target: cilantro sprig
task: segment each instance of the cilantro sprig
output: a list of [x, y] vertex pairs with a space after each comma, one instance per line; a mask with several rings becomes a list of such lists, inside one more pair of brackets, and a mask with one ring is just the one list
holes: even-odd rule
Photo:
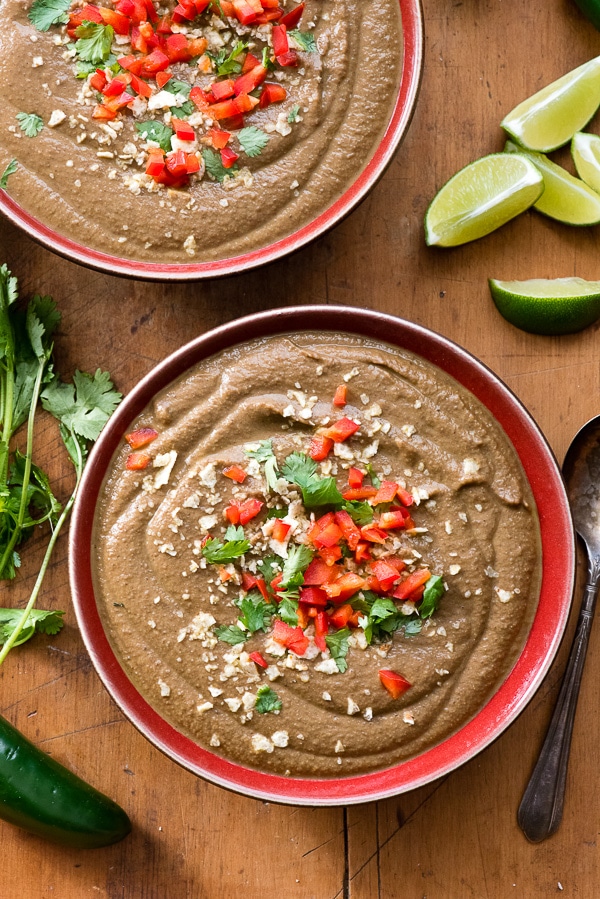
[[[36, 632], [47, 634], [52, 636], [58, 633], [63, 626], [63, 611], [50, 611], [31, 609], [26, 626], [22, 628], [18, 637], [12, 645], [21, 645], [32, 637]], [[22, 614], [21, 609], [14, 609], [0, 608], [0, 644], [4, 643], [11, 637]]]
[[71, 0], [34, 0], [28, 14], [28, 18], [37, 30], [44, 32], [48, 31], [51, 26], [55, 24], [63, 24], [67, 23], [69, 18], [68, 11], [71, 5]]
[[75, 51], [80, 60], [96, 64], [104, 62], [109, 56], [114, 34], [112, 26], [85, 20], [82, 24], [75, 29], [75, 34], [78, 39], [75, 44]]
[[251, 544], [245, 537], [243, 528], [240, 526], [233, 526], [228, 527], [225, 533], [225, 544], [215, 538], [209, 538], [205, 543], [202, 549], [202, 553], [209, 563], [227, 563], [243, 555], [251, 548]]
[[259, 156], [269, 141], [269, 135], [256, 126], [247, 126], [239, 131], [238, 138], [239, 143], [246, 155], [252, 158]]
[[315, 38], [313, 34], [309, 32], [305, 32], [296, 29], [289, 31], [289, 36], [295, 41], [302, 51], [312, 53], [317, 53], [317, 47]]
[[8, 178], [17, 171], [18, 167], [18, 163], [16, 159], [12, 159], [7, 165], [0, 177], [0, 189], [6, 189], [8, 182]]
[[221, 48], [216, 54], [208, 51], [206, 53], [213, 63], [217, 75], [221, 75], [239, 74], [242, 70], [242, 63], [237, 59], [249, 46], [247, 42], [239, 41], [229, 54], [226, 48]]
[[174, 130], [165, 125], [161, 122], [157, 120], [150, 120], [134, 124], [136, 129], [146, 140], [156, 142], [165, 153], [171, 151], [171, 140], [174, 134]]
[[[0, 269], [0, 579], [13, 578], [20, 563], [18, 548], [34, 528], [47, 521], [53, 526], [42, 562], [26, 607], [3, 619], [0, 664], [12, 647], [27, 638], [46, 621], [48, 627], [55, 626], [49, 616], [32, 615], [56, 541], [75, 501], [89, 447], [96, 440], [122, 396], [114, 390], [109, 374], [99, 370], [92, 376], [76, 371], [72, 384], [63, 383], [55, 373], [52, 359], [53, 335], [60, 321], [60, 315], [50, 297], [34, 296], [25, 310], [19, 307], [17, 282], [4, 264]], [[48, 477], [33, 461], [34, 427], [39, 402], [58, 420], [60, 433], [75, 470], [75, 486], [63, 508], [52, 493]], [[12, 440], [17, 430], [26, 423], [25, 452], [12, 448]]]
[[275, 713], [281, 710], [282, 706], [282, 702], [278, 695], [270, 686], [263, 684], [257, 691], [257, 697], [255, 707], [256, 711], [261, 714], [270, 713]]
[[282, 468], [282, 475], [289, 481], [300, 487], [302, 493], [304, 505], [311, 508], [327, 505], [341, 506], [345, 503], [333, 477], [320, 477], [317, 473], [317, 464], [306, 454], [295, 452], [287, 457]]
[[227, 177], [231, 177], [238, 169], [237, 165], [233, 165], [228, 169], [224, 167], [220, 155], [209, 147], [205, 147], [200, 151], [205, 164], [207, 174], [213, 180], [222, 183]]
[[16, 115], [20, 128], [27, 137], [32, 138], [37, 136], [44, 127], [43, 119], [38, 115], [34, 113], [29, 113], [21, 112]]

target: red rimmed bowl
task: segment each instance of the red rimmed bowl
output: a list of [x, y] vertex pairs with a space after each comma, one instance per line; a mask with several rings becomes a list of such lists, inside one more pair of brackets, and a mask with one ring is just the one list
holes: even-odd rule
[[[149, 280], [194, 280], [230, 275], [267, 264], [296, 251], [334, 227], [360, 203], [381, 177], [390, 163], [408, 128], [417, 98], [421, 75], [423, 51], [423, 24], [420, 0], [398, 0], [402, 26], [403, 55], [401, 76], [396, 99], [384, 132], [370, 159], [364, 159], [364, 166], [354, 181], [319, 214], [285, 236], [250, 251], [210, 261], [184, 262], [137, 261], [99, 251], [79, 242], [52, 228], [41, 218], [32, 214], [10, 196], [10, 180], [7, 191], [0, 190], [0, 210], [10, 221], [47, 248], [77, 263], [112, 274]], [[201, 211], [195, 214], [201, 218]]]
[[[538, 688], [557, 651], [569, 615], [575, 568], [575, 542], [569, 507], [558, 465], [540, 430], [518, 399], [494, 373], [463, 349], [442, 336], [408, 321], [372, 311], [330, 306], [310, 306], [268, 311], [237, 320], [199, 337], [162, 362], [140, 382], [117, 409], [94, 448], [84, 474], [71, 525], [70, 576], [77, 617], [85, 643], [97, 671], [110, 694], [134, 725], [156, 746], [187, 769], [217, 784], [260, 799], [300, 805], [333, 805], [359, 803], [391, 796], [420, 786], [457, 768], [490, 744], [515, 720]], [[294, 778], [258, 771], [216, 756], [174, 728], [136, 689], [121, 666], [104, 629], [94, 592], [92, 570], [94, 510], [111, 460], [130, 424], [157, 394], [195, 364], [226, 349], [257, 338], [301, 331], [342, 332], [379, 340], [420, 356], [454, 378], [486, 407], [504, 431], [518, 455], [537, 505], [541, 537], [541, 584], [539, 602], [525, 644], [508, 676], [476, 715], [451, 736], [429, 750], [392, 767], [356, 776], [321, 779]]]

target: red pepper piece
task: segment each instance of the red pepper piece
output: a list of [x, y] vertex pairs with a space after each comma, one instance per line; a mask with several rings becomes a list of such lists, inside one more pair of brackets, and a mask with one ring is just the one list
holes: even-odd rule
[[337, 387], [334, 396], [333, 401], [333, 405], [338, 407], [342, 407], [346, 405], [347, 399], [347, 384], [342, 384]]
[[165, 165], [164, 158], [164, 151], [159, 148], [152, 148], [149, 152], [149, 156], [145, 172], [155, 178], [161, 174], [164, 170]]
[[96, 105], [92, 113], [92, 118], [96, 120], [103, 121], [107, 121], [115, 119], [117, 115], [117, 111], [112, 109], [107, 108], [105, 105]]
[[210, 105], [207, 93], [199, 87], [195, 85], [190, 92], [189, 98], [197, 107], [200, 111], [206, 111]]
[[228, 478], [238, 483], [243, 483], [247, 476], [247, 472], [237, 464], [235, 464], [225, 468], [222, 473]]
[[249, 94], [259, 86], [265, 79], [269, 69], [260, 63], [234, 80], [234, 92], [236, 96], [243, 94]]
[[340, 546], [337, 545], [332, 547], [323, 547], [318, 550], [319, 557], [329, 566], [333, 566], [338, 560], [342, 558], [342, 550]]
[[246, 55], [242, 68], [242, 74], [246, 73], [255, 67], [261, 65], [261, 60], [249, 51]]
[[301, 628], [297, 627], [293, 628], [278, 618], [274, 624], [272, 636], [275, 641], [288, 648], [297, 655], [303, 655], [309, 645], [309, 641]]
[[225, 515], [228, 521], [232, 524], [237, 526], [240, 522], [240, 508], [238, 504], [233, 503], [225, 509]]
[[147, 15], [147, 19], [151, 22], [155, 23], [160, 19], [153, 4], [152, 0], [145, 0], [145, 8]]
[[357, 563], [367, 560], [371, 558], [370, 544], [365, 541], [360, 541], [357, 545], [354, 558]]
[[178, 178], [187, 174], [187, 164], [186, 155], [183, 150], [177, 150], [167, 153], [165, 159], [165, 164], [168, 171], [174, 177]]
[[155, 33], [162, 35], [167, 35], [172, 33], [171, 20], [170, 15], [164, 15], [160, 20]]
[[141, 59], [132, 54], [118, 58], [117, 61], [120, 67], [132, 73], [139, 75], [141, 71], [143, 63]]
[[272, 43], [273, 51], [276, 57], [285, 54], [289, 51], [289, 44], [287, 36], [287, 30], [285, 24], [279, 24], [272, 27]]
[[328, 565], [322, 558], [314, 558], [310, 563], [304, 573], [304, 584], [308, 586], [321, 586], [326, 583], [333, 582], [340, 573], [338, 568], [333, 565]]
[[347, 572], [340, 577], [333, 583], [323, 585], [323, 589], [334, 604], [341, 604], [345, 602], [360, 590], [365, 587], [365, 579], [362, 577], [352, 572]]
[[283, 11], [280, 9], [274, 9], [272, 10], [265, 10], [262, 14], [258, 15], [255, 21], [254, 25], [259, 25], [268, 24], [269, 22], [276, 21], [282, 17]]
[[149, 84], [131, 72], [130, 74], [131, 79], [130, 83], [133, 90], [140, 96], [148, 98], [152, 95], [152, 89]]
[[105, 87], [102, 92], [103, 92], [104, 96], [112, 97], [121, 96], [131, 81], [132, 75], [126, 71], [115, 76]]
[[388, 536], [386, 531], [374, 525], [361, 527], [361, 537], [369, 542], [374, 543], [384, 544]]
[[242, 25], [246, 25], [251, 24], [255, 21], [258, 14], [257, 12], [247, 0], [232, 0], [232, 4], [235, 15]]
[[297, 51], [293, 49], [291, 49], [286, 52], [281, 54], [276, 57], [278, 63], [283, 67], [297, 67], [299, 64], [299, 57]]
[[131, 24], [129, 19], [124, 15], [117, 11], [100, 7], [98, 10], [104, 24], [109, 25], [113, 28], [115, 33], [121, 35], [128, 35], [130, 30]]
[[146, 55], [148, 51], [148, 46], [145, 38], [142, 34], [138, 26], [134, 25], [131, 30], [131, 43], [132, 49], [141, 54]]
[[351, 489], [358, 489], [362, 486], [364, 478], [364, 472], [356, 468], [351, 467], [348, 472], [348, 484]]
[[159, 71], [163, 71], [167, 69], [170, 63], [168, 56], [159, 49], [155, 49], [147, 56], [142, 59], [142, 68], [140, 74], [144, 77], [148, 77], [154, 75]]
[[142, 470], [148, 467], [153, 458], [146, 453], [136, 452], [128, 455], [126, 462], [126, 468], [129, 470]]
[[343, 491], [343, 498], [349, 501], [360, 501], [372, 498], [377, 494], [377, 489], [370, 486], [365, 486], [358, 488], [353, 488]]
[[197, 14], [199, 15], [207, 9], [210, 3], [210, 0], [194, 0], [194, 6], [195, 4]]
[[251, 498], [240, 504], [240, 524], [244, 525], [258, 515], [264, 504], [263, 502], [255, 498]]
[[412, 506], [414, 501], [413, 497], [410, 493], [400, 486], [398, 486], [397, 491], [397, 497], [400, 502], [403, 506], [408, 507]]
[[377, 579], [383, 592], [389, 592], [396, 581], [398, 581], [400, 575], [396, 568], [383, 559], [381, 559], [371, 563], [370, 568]]
[[397, 494], [398, 487], [398, 483], [383, 480], [380, 485], [375, 496], [373, 497], [372, 502], [373, 506], [378, 504], [392, 502]]
[[156, 72], [156, 82], [159, 89], [162, 89], [167, 82], [173, 77], [173, 73], [168, 71]]
[[332, 438], [316, 435], [311, 440], [308, 455], [315, 461], [322, 461], [327, 458], [334, 444]]
[[211, 86], [211, 92], [216, 101], [228, 99], [234, 96], [235, 92], [234, 80], [229, 78], [221, 81], [214, 82]]
[[232, 167], [239, 158], [239, 154], [235, 153], [231, 148], [226, 147], [222, 149], [221, 148], [220, 153], [221, 159], [223, 166], [227, 169]]
[[325, 638], [328, 633], [329, 622], [327, 613], [324, 611], [318, 611], [314, 620], [315, 633], [314, 640], [317, 647], [324, 653], [327, 649], [327, 644]]
[[261, 0], [261, 5], [263, 9], [274, 9], [279, 8], [279, 0]]
[[198, 172], [200, 168], [200, 161], [198, 157], [195, 153], [186, 153], [186, 165], [187, 175], [192, 174]]
[[259, 108], [265, 108], [272, 104], [272, 103], [281, 102], [287, 98], [287, 92], [284, 87], [278, 84], [266, 83], [264, 86], [259, 99]]
[[158, 432], [152, 428], [140, 428], [126, 435], [125, 434], [125, 439], [132, 449], [135, 450], [142, 448], [155, 440], [158, 436]]
[[416, 599], [415, 593], [422, 587], [423, 587], [432, 575], [428, 569], [419, 569], [407, 576], [396, 588], [393, 592], [394, 598], [401, 600]]
[[354, 551], [358, 545], [361, 537], [360, 531], [353, 520], [349, 513], [344, 510], [340, 510], [335, 513], [335, 520], [342, 532], [343, 536], [351, 550]]
[[389, 669], [381, 669], [379, 672], [379, 677], [382, 684], [391, 696], [396, 699], [409, 689], [413, 685], [401, 675]]
[[249, 658], [257, 665], [261, 668], [266, 669], [268, 668], [268, 664], [260, 652], [256, 651], [249, 654]]
[[327, 606], [329, 600], [327, 595], [324, 590], [317, 586], [307, 586], [300, 588], [299, 596], [300, 600], [299, 601], [305, 605], [323, 608]]
[[280, 24], [285, 25], [286, 29], [289, 31], [296, 28], [300, 21], [304, 12], [305, 4], [303, 1], [297, 7], [286, 14], [280, 19]]
[[247, 592], [253, 589], [258, 589], [264, 599], [268, 602], [270, 601], [265, 581], [263, 578], [259, 578], [247, 572], [242, 572], [242, 588]]
[[311, 530], [309, 538], [315, 547], [320, 548], [337, 546], [342, 538], [342, 531], [335, 521], [332, 521], [321, 528], [313, 535]]
[[231, 137], [229, 132], [213, 128], [208, 131], [207, 136], [212, 146], [216, 149], [223, 149], [227, 144]]
[[360, 425], [346, 417], [336, 422], [334, 425], [322, 432], [324, 436], [328, 437], [337, 443], [343, 442], [359, 430]]
[[96, 71], [90, 79], [89, 83], [92, 88], [97, 91], [102, 91], [105, 86], [107, 82], [107, 77], [105, 71], [101, 69], [96, 69]]
[[135, 11], [135, 5], [133, 0], [117, 0], [115, 6], [118, 11], [125, 16], [129, 18]]
[[284, 522], [280, 519], [275, 519], [272, 533], [272, 537], [275, 541], [280, 542], [284, 542], [288, 535], [291, 528], [291, 525]]
[[338, 629], [340, 629], [346, 626], [354, 614], [354, 608], [349, 604], [345, 603], [332, 611], [329, 615], [329, 624]]
[[400, 509], [395, 509], [384, 513], [382, 513], [377, 523], [380, 528], [386, 529], [394, 529], [406, 527], [406, 517]]

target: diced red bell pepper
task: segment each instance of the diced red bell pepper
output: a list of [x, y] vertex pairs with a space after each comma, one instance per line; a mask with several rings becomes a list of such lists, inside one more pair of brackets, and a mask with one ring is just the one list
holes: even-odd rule
[[209, 110], [210, 117], [218, 121], [225, 119], [229, 119], [240, 114], [242, 111], [237, 104], [237, 98], [233, 99], [230, 99], [210, 105]]
[[357, 489], [362, 486], [365, 473], [355, 467], [351, 467], [348, 472], [348, 484], [351, 489]]
[[346, 626], [354, 614], [354, 609], [350, 604], [346, 603], [329, 612], [329, 623], [335, 628], [340, 629]]
[[[223, 475], [232, 480], [238, 483], [243, 483], [247, 476], [247, 472], [237, 464], [234, 464], [223, 469]], [[175, 130], [178, 137], [181, 135]], [[191, 130], [193, 135], [193, 129], [187, 126]], [[181, 138], [185, 140], [190, 138]], [[176, 128], [177, 130], [177, 123]]]
[[400, 575], [396, 568], [383, 559], [379, 559], [370, 564], [370, 568], [380, 584], [382, 590], [386, 593], [390, 591], [395, 582], [399, 579]]
[[152, 148], [149, 152], [148, 160], [145, 172], [153, 177], [160, 175], [163, 171], [165, 166], [164, 157], [164, 151], [159, 148]]
[[125, 435], [125, 439], [131, 448], [135, 450], [142, 448], [155, 440], [158, 436], [158, 432], [152, 428], [140, 428]]
[[211, 92], [216, 101], [228, 99], [234, 96], [235, 93], [234, 80], [229, 78], [221, 81], [214, 82], [211, 86]]
[[322, 588], [326, 593], [334, 604], [341, 604], [349, 599], [365, 586], [365, 579], [358, 575], [352, 572], [347, 572], [340, 577], [334, 582], [330, 584], [325, 584]]
[[266, 108], [273, 103], [284, 101], [287, 96], [287, 92], [284, 87], [278, 84], [270, 83], [265, 83], [259, 99], [259, 108]]
[[269, 602], [270, 600], [264, 578], [259, 578], [245, 571], [242, 574], [242, 588], [247, 592], [253, 589], [258, 589], [265, 601]]
[[342, 548], [338, 545], [330, 547], [323, 547], [318, 550], [319, 557], [329, 566], [333, 566], [338, 560], [342, 558]]
[[208, 94], [201, 88], [195, 85], [190, 92], [189, 98], [197, 107], [200, 111], [206, 111], [210, 106]]
[[192, 174], [198, 172], [200, 169], [200, 161], [198, 157], [195, 153], [186, 153], [186, 163], [187, 175]]
[[220, 151], [221, 160], [224, 168], [228, 169], [232, 167], [236, 162], [239, 158], [239, 154], [238, 154], [229, 147], [222, 148]]
[[368, 560], [371, 558], [370, 544], [365, 541], [360, 541], [357, 546], [354, 552], [354, 558], [357, 563]]
[[181, 24], [185, 22], [192, 21], [195, 19], [197, 14], [195, 6], [193, 2], [186, 2], [186, 0], [179, 0], [179, 3], [173, 8], [172, 19], [174, 23]]
[[285, 24], [279, 24], [272, 27], [272, 45], [275, 56], [277, 57], [288, 52], [289, 48], [289, 42], [287, 36], [287, 30]]
[[234, 14], [242, 25], [247, 25], [251, 24], [255, 21], [258, 14], [253, 8], [247, 0], [232, 0], [233, 10], [234, 8]]
[[145, 38], [142, 34], [138, 26], [134, 25], [131, 30], [131, 45], [133, 50], [141, 54], [146, 55], [148, 51], [148, 46]]
[[397, 498], [402, 505], [406, 507], [409, 507], [413, 505], [414, 499], [410, 493], [400, 486], [398, 486], [397, 493]]
[[347, 384], [342, 384], [337, 387], [334, 395], [333, 402], [334, 406], [342, 407], [346, 405], [347, 399]]
[[142, 470], [148, 467], [148, 466], [152, 460], [151, 456], [146, 453], [136, 452], [128, 455], [126, 462], [126, 468], [129, 470]]
[[261, 65], [261, 60], [249, 51], [246, 55], [242, 68], [242, 74], [246, 73], [255, 67]]
[[277, 593], [277, 591], [281, 589], [281, 585], [283, 578], [283, 573], [281, 572], [272, 579], [270, 583], [270, 587], [273, 592]]
[[396, 699], [409, 689], [413, 685], [401, 675], [389, 669], [381, 669], [379, 672], [379, 677], [382, 684], [391, 696]]
[[228, 521], [232, 524], [237, 526], [240, 522], [240, 508], [237, 503], [233, 503], [225, 509], [225, 515]]
[[394, 599], [405, 600], [412, 599], [417, 591], [426, 584], [431, 577], [431, 572], [427, 569], [418, 569], [407, 576], [396, 588], [393, 592]]
[[311, 536], [311, 541], [315, 547], [319, 548], [336, 546], [340, 541], [342, 537], [342, 531], [335, 521], [333, 521], [320, 529], [312, 538]]
[[381, 514], [377, 523], [380, 528], [387, 529], [391, 529], [404, 528], [406, 525], [406, 518], [400, 509], [395, 509]]
[[149, 21], [154, 23], [158, 21], [159, 17], [154, 6], [152, 0], [144, 0], [144, 4], [147, 16], [146, 17]]
[[336, 443], [343, 442], [359, 430], [360, 425], [346, 417], [336, 422], [334, 425], [322, 432], [325, 436], [330, 438]]
[[261, 668], [266, 669], [268, 668], [268, 664], [260, 652], [256, 651], [249, 654], [249, 659]]
[[290, 524], [286, 523], [280, 519], [275, 519], [273, 528], [272, 535], [273, 540], [280, 542], [284, 542], [288, 535], [291, 528]]
[[207, 136], [212, 146], [216, 149], [222, 149], [226, 146], [232, 136], [229, 132], [213, 128], [208, 131]]
[[105, 71], [101, 69], [96, 69], [96, 71], [90, 79], [89, 84], [94, 90], [98, 91], [102, 91], [105, 86], [107, 82], [107, 77]]
[[328, 649], [325, 637], [327, 636], [329, 627], [328, 614], [324, 611], [318, 611], [314, 621], [315, 632], [314, 639], [316, 645], [322, 653]]
[[207, 9], [210, 3], [210, 0], [194, 0], [194, 4], [196, 8], [197, 14], [199, 15]]
[[104, 24], [109, 25], [113, 28], [115, 33], [121, 35], [128, 35], [130, 30], [131, 24], [129, 18], [117, 11], [101, 7], [97, 9], [100, 12], [101, 20]]
[[370, 486], [365, 486], [358, 488], [353, 488], [343, 491], [343, 498], [349, 501], [360, 501], [372, 498], [376, 495], [377, 489]]
[[183, 150], [175, 150], [166, 154], [165, 161], [166, 168], [171, 175], [177, 178], [187, 174], [187, 164], [186, 155]]
[[258, 515], [264, 504], [264, 503], [256, 498], [249, 498], [240, 505], [240, 524], [244, 525]]
[[283, 13], [282, 9], [274, 9], [272, 10], [265, 10], [262, 14], [258, 15], [255, 21], [254, 25], [262, 25], [267, 24], [273, 21], [276, 21], [282, 17]]
[[230, 18], [234, 17], [234, 12], [233, 3], [229, 0], [223, 0], [219, 3], [215, 0], [211, 0], [212, 11], [215, 15], [220, 16], [221, 10], [226, 17]]
[[92, 112], [92, 118], [99, 121], [109, 121], [115, 119], [117, 116], [117, 110], [111, 109], [104, 105], [96, 105]]
[[278, 63], [283, 67], [297, 67], [299, 64], [299, 57], [297, 51], [293, 49], [290, 49], [286, 52], [281, 54], [276, 57]]
[[329, 600], [325, 591], [318, 586], [308, 586], [304, 587], [301, 587], [299, 593], [299, 601], [305, 605], [323, 608], [327, 606]]
[[234, 82], [234, 92], [236, 96], [243, 94], [249, 94], [259, 86], [265, 80], [268, 70], [266, 66], [259, 64], [237, 78]]
[[388, 536], [386, 531], [374, 525], [361, 527], [361, 535], [363, 539], [369, 542], [374, 543], [384, 544]]
[[279, 7], [279, 0], [261, 0], [261, 5], [263, 9], [275, 9]]
[[133, 90], [140, 96], [148, 98], [152, 95], [152, 89], [148, 83], [134, 74], [130, 72], [131, 79], [130, 83]]
[[311, 441], [308, 453], [311, 458], [315, 461], [322, 461], [327, 458], [334, 444], [332, 439], [323, 436], [315, 435]]
[[342, 534], [347, 543], [349, 548], [354, 551], [358, 545], [361, 537], [360, 531], [353, 520], [349, 513], [344, 510], [335, 512], [335, 520], [342, 532]]
[[106, 97], [114, 97], [121, 96], [131, 81], [131, 74], [127, 72], [123, 72], [113, 77], [106, 85], [102, 92]]
[[163, 71], [167, 69], [170, 63], [168, 56], [161, 49], [155, 49], [148, 55], [141, 60], [142, 66], [140, 74], [144, 77], [148, 77], [154, 75], [159, 71]]
[[135, 11], [135, 5], [133, 0], [118, 0], [115, 4], [116, 9], [122, 14], [127, 17], [130, 18]]
[[155, 33], [162, 35], [167, 35], [172, 33], [171, 20], [170, 15], [164, 15], [160, 20]]
[[304, 584], [308, 586], [321, 586], [326, 583], [333, 582], [340, 573], [336, 566], [327, 564], [322, 558], [314, 558], [310, 563], [304, 573]]
[[275, 641], [286, 647], [291, 651], [298, 655], [303, 655], [309, 645], [309, 641], [303, 631], [300, 627], [292, 627], [288, 625], [280, 619], [276, 619], [274, 624], [272, 636]]
[[280, 24], [285, 25], [286, 29], [289, 31], [296, 28], [300, 21], [304, 11], [305, 5], [304, 1], [292, 10], [283, 16], [280, 20]]
[[87, 21], [99, 24], [103, 22], [102, 16], [100, 10], [97, 6], [91, 4], [87, 4], [79, 10], [71, 15], [69, 21], [69, 27], [77, 27], [82, 24], [82, 22]]
[[[179, 118], [173, 118], [172, 123], [177, 137], [182, 140], [187, 141], [193, 141], [196, 135], [192, 126], [187, 122]], [[237, 465], [233, 465], [222, 472], [228, 477], [242, 483], [246, 476], [246, 472]]]
[[121, 68], [137, 75], [139, 75], [142, 69], [143, 63], [142, 59], [134, 55], [131, 54], [117, 59], [117, 61]]

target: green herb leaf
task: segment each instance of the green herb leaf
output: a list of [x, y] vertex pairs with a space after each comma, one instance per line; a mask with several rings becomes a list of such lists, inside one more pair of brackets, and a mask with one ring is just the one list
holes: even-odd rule
[[151, 120], [135, 124], [136, 130], [143, 135], [145, 139], [157, 143], [164, 152], [169, 152], [171, 149], [171, 139], [175, 132], [169, 127], [158, 121]]
[[241, 146], [246, 155], [252, 158], [259, 156], [269, 141], [269, 135], [260, 129], [254, 126], [249, 126], [242, 129], [238, 134], [238, 139]]
[[444, 584], [441, 576], [433, 575], [426, 583], [422, 599], [418, 609], [420, 618], [425, 619], [431, 617], [437, 609], [440, 600], [444, 593]]
[[17, 171], [18, 167], [17, 159], [12, 159], [8, 164], [0, 177], [0, 189], [7, 189], [8, 178]]
[[312, 560], [313, 554], [309, 547], [304, 544], [298, 544], [290, 547], [288, 554], [288, 558], [284, 561], [281, 587], [296, 587], [301, 586], [304, 582], [303, 572], [308, 566]]
[[222, 183], [226, 177], [231, 177], [234, 172], [238, 171], [238, 167], [235, 165], [228, 169], [223, 166], [220, 155], [210, 148], [206, 147], [201, 150], [201, 154], [205, 163], [206, 171], [207, 175], [213, 180]]
[[287, 117], [287, 121], [291, 124], [296, 122], [298, 120], [298, 116], [300, 111], [300, 105], [294, 105], [290, 110]]
[[19, 126], [26, 136], [32, 138], [37, 136], [44, 126], [43, 118], [33, 113], [27, 113], [21, 112], [16, 115], [16, 117], [19, 122]]
[[270, 519], [279, 518], [277, 519], [285, 518], [288, 512], [288, 507], [284, 508], [273, 508], [269, 509], [266, 516], [267, 520]]
[[310, 482], [302, 491], [304, 504], [309, 508], [317, 507], [327, 505], [336, 505], [343, 504], [344, 500], [333, 477], [328, 477], [320, 479], [316, 479]]
[[263, 714], [271, 712], [278, 712], [282, 707], [282, 703], [275, 691], [269, 686], [264, 683], [257, 691], [257, 696], [255, 710], [259, 713]]
[[341, 629], [333, 634], [325, 636], [325, 642], [332, 656], [335, 660], [340, 673], [344, 673], [347, 669], [347, 665], [346, 658], [349, 646], [348, 641], [350, 635], [350, 631], [347, 627]]
[[368, 525], [374, 520], [373, 508], [367, 501], [348, 501], [343, 503], [342, 509], [348, 512], [356, 524], [361, 527]]
[[242, 70], [242, 65], [237, 58], [248, 48], [248, 43], [238, 42], [229, 55], [226, 48], [222, 48], [216, 55], [208, 51], [207, 54], [215, 66], [217, 75], [239, 74]]
[[251, 548], [251, 544], [244, 536], [244, 532], [242, 527], [231, 526], [226, 530], [225, 537], [225, 544], [214, 538], [209, 538], [204, 545], [201, 552], [209, 563], [224, 563], [232, 561], [245, 553]]
[[231, 625], [227, 626], [223, 625], [214, 628], [215, 635], [218, 639], [231, 645], [237, 645], [245, 642], [246, 638], [246, 634], [236, 625]]
[[114, 35], [112, 26], [88, 21], [84, 21], [81, 25], [76, 28], [75, 33], [78, 39], [75, 45], [75, 49], [79, 59], [90, 63], [99, 64], [108, 59]]
[[[14, 645], [20, 645], [30, 639], [36, 632], [51, 635], [57, 634], [63, 626], [63, 611], [48, 611], [33, 609], [29, 613], [27, 620]], [[23, 609], [12, 609], [0, 608], [0, 644], [4, 644], [10, 638], [23, 614]]]
[[253, 444], [249, 444], [244, 449], [245, 455], [249, 458], [254, 459], [260, 463], [266, 462], [270, 457], [274, 456], [273, 448], [271, 439], [260, 441], [258, 445]]
[[67, 12], [71, 5], [71, 0], [34, 0], [28, 14], [29, 19], [36, 29], [43, 32], [48, 31], [51, 26], [55, 24], [63, 24], [68, 22], [69, 17]]
[[293, 627], [298, 626], [298, 600], [290, 596], [285, 596], [278, 602], [277, 611], [277, 615], [287, 624]]
[[57, 418], [66, 429], [84, 440], [96, 441], [108, 419], [120, 401], [122, 395], [116, 391], [108, 373], [98, 369], [93, 376], [76, 370], [72, 384], [65, 383], [55, 377], [42, 393], [42, 406]]
[[272, 617], [274, 613], [274, 607], [270, 604], [265, 602], [259, 591], [251, 591], [238, 602], [241, 613], [239, 619], [250, 633], [254, 633], [260, 630], [266, 631], [270, 625]]
[[294, 452], [285, 459], [282, 469], [282, 475], [289, 481], [298, 485], [301, 489], [306, 488], [311, 481], [315, 478], [317, 470], [317, 463], [304, 453]]
[[[86, 61], [78, 58], [75, 63], [75, 72], [76, 78], [81, 79], [85, 78], [89, 75], [96, 71], [97, 63]], [[103, 68], [111, 70], [113, 74], [117, 74], [119, 72], [120, 66], [118, 65], [117, 58], [114, 54], [110, 53], [103, 63]]]
[[372, 486], [378, 490], [381, 485], [381, 480], [375, 472], [371, 463], [367, 463], [366, 467], [369, 475], [371, 479]]
[[305, 32], [296, 29], [289, 31], [289, 35], [304, 52], [314, 53], [317, 52], [317, 47], [314, 35], [310, 32]]

